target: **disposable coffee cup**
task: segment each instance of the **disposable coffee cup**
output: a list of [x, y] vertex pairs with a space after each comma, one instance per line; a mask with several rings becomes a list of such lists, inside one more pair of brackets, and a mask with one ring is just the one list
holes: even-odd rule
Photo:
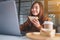
[[44, 23], [44, 28], [46, 29], [53, 30], [53, 22], [49, 21], [44, 21], [43, 25]]

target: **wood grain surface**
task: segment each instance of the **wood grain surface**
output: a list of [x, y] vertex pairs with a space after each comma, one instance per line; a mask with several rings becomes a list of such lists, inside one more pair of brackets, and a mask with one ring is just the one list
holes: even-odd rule
[[56, 33], [55, 36], [56, 37], [50, 37], [42, 36], [41, 37], [40, 32], [33, 32], [29, 33], [26, 33], [26, 37], [29, 38], [33, 40], [60, 40], [60, 33]]

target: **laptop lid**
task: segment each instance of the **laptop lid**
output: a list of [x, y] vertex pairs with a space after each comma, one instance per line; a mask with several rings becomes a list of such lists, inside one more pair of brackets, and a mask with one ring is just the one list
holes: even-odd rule
[[15, 1], [3, 1], [5, 2], [0, 2], [0, 25], [1, 23], [0, 28], [0, 33], [3, 34], [18, 35], [21, 35], [20, 32], [18, 20], [18, 15], [16, 7]]

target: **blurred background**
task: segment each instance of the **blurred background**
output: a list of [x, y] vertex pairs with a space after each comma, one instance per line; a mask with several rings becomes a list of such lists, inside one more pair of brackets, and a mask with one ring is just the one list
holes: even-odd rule
[[34, 1], [38, 1], [42, 2], [44, 9], [44, 15], [49, 15], [47, 16], [53, 19], [51, 20], [54, 24], [54, 28], [56, 29], [56, 32], [60, 32], [60, 0], [20, 0], [20, 11], [19, 12], [20, 16], [19, 14], [20, 20], [20, 24], [23, 24], [27, 19], [28, 14], [29, 16], [29, 11], [31, 6], [33, 2]]
[[[42, 2], [44, 9], [44, 15], [49, 15], [47, 16], [53, 19], [51, 20], [54, 24], [54, 28], [57, 30], [55, 31], [60, 33], [60, 0], [15, 0], [16, 2], [16, 4], [18, 15], [19, 23], [20, 25], [24, 23], [27, 19], [28, 14], [29, 16], [30, 8], [31, 6], [34, 1], [38, 1]], [[8, 1], [6, 0], [0, 0], [0, 2], [4, 1]], [[10, 0], [10, 1], [14, 1], [14, 0]]]

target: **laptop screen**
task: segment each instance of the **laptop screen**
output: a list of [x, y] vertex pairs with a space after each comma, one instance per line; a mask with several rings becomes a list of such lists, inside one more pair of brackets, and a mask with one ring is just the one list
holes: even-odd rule
[[18, 15], [16, 7], [15, 1], [3, 1], [5, 2], [0, 2], [0, 33], [3, 34], [18, 35], [21, 35], [20, 32], [18, 19]]

